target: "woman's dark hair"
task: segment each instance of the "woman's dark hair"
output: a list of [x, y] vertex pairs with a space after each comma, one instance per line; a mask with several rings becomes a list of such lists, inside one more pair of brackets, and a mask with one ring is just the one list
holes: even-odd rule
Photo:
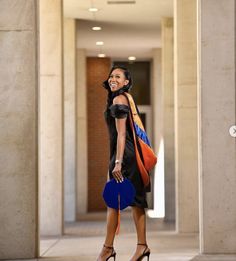
[[130, 88], [131, 90], [132, 85], [132, 81], [131, 74], [127, 68], [123, 66], [117, 65], [118, 66], [113, 66], [111, 69], [109, 74], [107, 80], [106, 79], [103, 83], [103, 87], [109, 91], [109, 93], [110, 91], [111, 93], [110, 88], [108, 81], [109, 77], [111, 74], [115, 69], [119, 69], [123, 71], [126, 79], [127, 80], [130, 82], [125, 86], [124, 86], [127, 90], [128, 92]]

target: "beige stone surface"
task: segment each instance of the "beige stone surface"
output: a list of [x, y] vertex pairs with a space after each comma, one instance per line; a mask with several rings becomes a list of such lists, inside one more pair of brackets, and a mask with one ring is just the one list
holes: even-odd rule
[[[165, 176], [164, 175], [163, 167], [164, 163], [164, 159], [163, 155], [161, 155], [163, 147], [163, 98], [161, 65], [162, 65], [162, 48], [154, 48], [152, 54], [153, 52], [153, 58], [151, 74], [151, 81], [152, 85], [151, 94], [151, 98], [153, 125], [153, 147], [158, 159], [155, 169], [151, 175], [151, 183], [153, 186], [152, 193], [147, 193], [148, 205], [152, 206], [149, 202], [151, 198], [153, 206], [154, 212], [158, 213], [159, 216], [165, 213], [160, 213], [160, 209], [164, 208], [164, 183], [164, 178], [160, 176]], [[163, 189], [161, 193], [157, 187], [163, 187]], [[162, 178], [157, 177], [159, 176]]]
[[[71, 222], [66, 224], [65, 229], [65, 235], [62, 237], [47, 238], [47, 237], [41, 239], [41, 259], [54, 261], [58, 260], [65, 261], [95, 261], [98, 254], [104, 241], [106, 222], [106, 213], [101, 212], [97, 213], [81, 214], [79, 222]], [[194, 261], [231, 261], [236, 260], [236, 255], [199, 255], [199, 241], [198, 234], [185, 233], [179, 234], [175, 233], [173, 223], [163, 222], [163, 219], [152, 219], [147, 217], [147, 233], [148, 243], [151, 249], [151, 253], [150, 260], [157, 261]], [[128, 209], [121, 212], [121, 227], [120, 234], [116, 237], [114, 245], [117, 253], [117, 260], [124, 261], [130, 260], [136, 244], [135, 226], [132, 220], [130, 211]]]
[[199, 83], [199, 116], [200, 172], [200, 234], [201, 252], [206, 253], [236, 253], [236, 163], [236, 147], [235, 139], [229, 135], [229, 127], [235, 124], [236, 115], [235, 65], [235, 1], [232, 0], [220, 1], [205, 0], [200, 2], [199, 11], [199, 29], [198, 33], [199, 39], [198, 45], [199, 49], [199, 73], [201, 80]]
[[[49, 248], [41, 249], [43, 259], [50, 260], [72, 260], [95, 261], [104, 241], [106, 222], [106, 213], [93, 213], [86, 215], [85, 220], [81, 219], [78, 223], [68, 223], [65, 228], [65, 235], [62, 237], [55, 237], [54, 245], [52, 239], [44, 238], [40, 241]], [[150, 260], [161, 261], [168, 261], [172, 260], [181, 261], [189, 260], [198, 254], [198, 234], [183, 234], [185, 235], [175, 233], [173, 225], [174, 224], [163, 222], [163, 219], [153, 219], [147, 217], [147, 236], [148, 244], [151, 249], [151, 253]], [[136, 246], [136, 239], [135, 226], [132, 217], [132, 213], [127, 210], [121, 212], [121, 229], [119, 235], [116, 236], [114, 246], [117, 253], [117, 260], [124, 261], [130, 260]]]
[[38, 173], [37, 166], [37, 106], [38, 78], [36, 69], [37, 63], [37, 10], [36, 1], [22, 0], [21, 2], [12, 0], [10, 6], [8, 1], [1, 0], [0, 5], [0, 105], [0, 209], [0, 259], [28, 258], [32, 258], [36, 256], [38, 251], [37, 228], [38, 219], [37, 214], [38, 205], [37, 198]]
[[165, 219], [169, 221], [175, 221], [175, 161], [174, 132], [174, 77], [173, 66], [174, 62], [173, 45], [173, 18], [163, 18], [162, 21], [162, 79], [164, 107], [164, 117], [163, 115], [164, 123], [163, 122], [164, 128], [163, 127], [164, 136], [164, 157], [165, 163], [164, 167], [165, 173]]
[[197, 153], [198, 149], [197, 136], [197, 43], [196, 45], [197, 37], [197, 0], [175, 0], [174, 3], [174, 93], [175, 115], [175, 160], [176, 182], [176, 223], [177, 231], [182, 232], [197, 232], [199, 228], [198, 199], [198, 157]]
[[64, 217], [65, 221], [75, 221], [76, 217], [76, 36], [76, 23], [74, 19], [64, 18], [64, 31], [63, 35], [64, 43], [63, 47], [64, 49]]
[[25, 1], [11, 0], [11, 4], [10, 5], [8, 0], [0, 0], [1, 7], [0, 12], [0, 18], [1, 30], [18, 31], [25, 31], [29, 30], [31, 31], [35, 29], [35, 10], [36, 12], [35, 8], [33, 12], [32, 11], [35, 6], [36, 1], [34, 0]]
[[198, 255], [192, 259], [190, 260], [193, 261], [235, 261], [236, 259], [236, 255], [222, 255], [224, 254], [220, 255], [220, 254], [218, 255]]
[[87, 151], [88, 150], [87, 145], [87, 106], [86, 91], [87, 93], [86, 86], [86, 49], [77, 49], [76, 53], [77, 73], [77, 80], [76, 84], [77, 92], [76, 111], [77, 115], [77, 124], [76, 128], [77, 142], [76, 148], [77, 152], [76, 165], [77, 163], [77, 192], [76, 207], [76, 211], [77, 215], [88, 212], [87, 211], [88, 186], [87, 184], [88, 180]]
[[[172, 260], [181, 261], [188, 261], [198, 254], [197, 243], [197, 235], [189, 235], [181, 236], [163, 232], [155, 233], [151, 232], [153, 233], [149, 233], [149, 246], [151, 250], [150, 260], [161, 261], [168, 261]], [[81, 238], [77, 237], [63, 237], [52, 247], [46, 252], [42, 259], [51, 260], [63, 260], [71, 258], [72, 260], [87, 261], [95, 261], [102, 246], [104, 239], [103, 237], [85, 237]], [[124, 261], [128, 261], [131, 257], [135, 250], [136, 244], [136, 238], [135, 234], [124, 234], [118, 236], [115, 242], [115, 247], [117, 254], [117, 260]]]
[[63, 189], [62, 181], [63, 163], [63, 133], [62, 129], [63, 125], [62, 104], [62, 43], [62, 1], [42, 0], [39, 3], [40, 25], [39, 23], [40, 51], [40, 70], [39, 111], [40, 115], [39, 120], [39, 131], [40, 135], [39, 142], [39, 163], [40, 185], [40, 235], [59, 235], [62, 233], [63, 215], [63, 197], [62, 193]]
[[151, 99], [153, 111], [153, 130], [154, 136], [153, 134], [154, 148], [156, 153], [158, 153], [159, 148], [161, 141], [163, 138], [163, 104], [162, 83], [162, 75], [161, 71], [162, 57], [162, 49], [160, 48], [154, 48], [153, 51], [152, 75], [152, 92]]

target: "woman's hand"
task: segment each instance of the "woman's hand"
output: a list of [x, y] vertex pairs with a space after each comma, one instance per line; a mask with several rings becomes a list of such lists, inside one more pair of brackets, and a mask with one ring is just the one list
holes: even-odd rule
[[121, 170], [122, 167], [120, 162], [118, 163], [116, 163], [114, 168], [112, 172], [113, 177], [114, 177], [118, 184], [119, 181], [120, 183], [124, 180], [122, 175]]

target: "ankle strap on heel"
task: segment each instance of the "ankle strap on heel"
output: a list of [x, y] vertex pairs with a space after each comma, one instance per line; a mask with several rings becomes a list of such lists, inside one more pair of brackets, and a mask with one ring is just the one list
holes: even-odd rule
[[113, 251], [114, 247], [112, 246], [106, 246], [105, 244], [103, 245], [105, 248], [112, 249]]
[[[142, 244], [144, 243], [137, 243], [137, 245], [141, 245], [146, 247], [145, 248], [143, 252], [142, 257], [145, 256], [149, 257], [148, 258], [149, 261], [150, 249], [148, 247], [147, 243]], [[137, 259], [140, 260], [142, 259]]]
[[146, 246], [148, 245], [146, 243], [142, 244], [144, 243], [137, 243], [137, 245], [141, 245]]

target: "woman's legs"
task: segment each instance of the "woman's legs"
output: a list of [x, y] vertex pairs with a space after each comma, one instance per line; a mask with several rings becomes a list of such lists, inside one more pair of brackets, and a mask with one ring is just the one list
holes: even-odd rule
[[107, 232], [105, 241], [105, 245], [109, 246], [113, 246], [114, 239], [117, 226], [118, 222], [118, 210], [112, 208], [108, 208], [107, 213]]
[[[137, 243], [143, 244], [147, 244], [146, 239], [146, 217], [145, 210], [142, 208], [136, 207], [132, 207], [133, 217], [135, 223], [137, 235]], [[131, 260], [135, 260], [142, 255], [144, 250], [146, 247], [142, 245], [137, 245], [136, 251]]]
[[145, 244], [146, 242], [146, 217], [145, 212], [143, 208], [136, 207], [132, 207], [133, 217], [135, 223], [137, 235], [137, 242]]
[[[108, 208], [107, 213], [107, 231], [105, 241], [105, 245], [110, 247], [113, 246], [114, 238], [115, 238], [115, 234], [118, 222], [118, 210], [110, 208]], [[112, 251], [113, 250], [105, 247], [103, 247], [99, 256], [97, 260], [100, 261], [106, 260], [107, 257], [111, 255]]]

